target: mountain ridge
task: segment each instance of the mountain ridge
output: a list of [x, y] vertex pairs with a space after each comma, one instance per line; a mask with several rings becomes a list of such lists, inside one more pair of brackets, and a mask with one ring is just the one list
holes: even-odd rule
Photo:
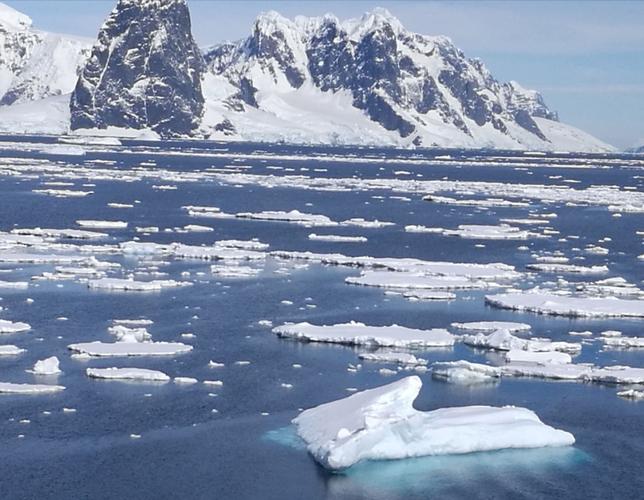
[[[91, 48], [76, 46], [68, 58], [87, 62], [77, 70], [69, 60], [63, 65], [67, 84], [48, 88], [46, 74], [20, 87], [20, 76], [30, 74], [21, 67], [11, 73], [10, 84], [4, 93], [0, 82], [0, 130], [64, 131], [79, 129], [84, 133], [133, 135], [142, 130], [152, 130], [163, 136], [194, 135], [215, 139], [327, 144], [354, 144], [400, 146], [607, 151], [614, 148], [573, 127], [561, 123], [537, 91], [525, 89], [516, 82], [498, 82], [480, 60], [467, 58], [448, 37], [424, 35], [408, 31], [388, 10], [377, 8], [357, 19], [341, 20], [331, 14], [318, 17], [299, 16], [290, 20], [273, 11], [258, 15], [247, 38], [197, 50], [190, 29], [186, 0], [119, 0]], [[32, 33], [31, 19], [0, 3], [0, 49], [3, 17], [11, 32]], [[61, 114], [60, 98], [73, 90], [66, 117]], [[55, 117], [38, 115], [37, 103], [42, 101]], [[68, 83], [79, 74], [75, 86]], [[67, 130], [58, 130], [67, 122]]]

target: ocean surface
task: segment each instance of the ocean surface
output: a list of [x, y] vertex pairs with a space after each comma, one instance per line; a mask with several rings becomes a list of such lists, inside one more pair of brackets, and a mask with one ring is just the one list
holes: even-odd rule
[[[31, 331], [0, 336], [0, 344], [14, 344], [27, 351], [17, 356], [0, 356], [0, 382], [59, 384], [67, 388], [59, 394], [0, 395], [0, 497], [4, 499], [245, 498], [280, 499], [394, 499], [641, 498], [644, 487], [644, 403], [620, 398], [614, 385], [504, 377], [497, 383], [462, 385], [433, 380], [430, 372], [420, 374], [424, 386], [414, 406], [420, 410], [467, 405], [517, 405], [534, 410], [545, 423], [575, 434], [573, 447], [492, 452], [359, 464], [342, 473], [327, 473], [310, 457], [289, 423], [303, 409], [350, 395], [347, 388], [368, 389], [411, 374], [405, 370], [386, 377], [378, 370], [392, 365], [364, 362], [358, 371], [348, 371], [365, 349], [280, 339], [258, 321], [328, 324], [359, 321], [372, 325], [398, 324], [419, 329], [448, 328], [452, 322], [492, 320], [529, 323], [535, 337], [580, 342], [569, 331], [592, 331], [575, 363], [644, 367], [644, 350], [604, 350], [598, 332], [618, 329], [625, 336], [642, 336], [644, 319], [589, 319], [523, 313], [489, 307], [483, 298], [491, 290], [457, 291], [454, 301], [412, 301], [376, 288], [348, 285], [344, 278], [361, 274], [359, 269], [268, 257], [250, 265], [262, 269], [254, 278], [227, 278], [211, 274], [209, 261], [96, 252], [86, 254], [120, 265], [119, 276], [138, 272], [146, 281], [152, 268], [168, 279], [192, 282], [190, 286], [145, 293], [90, 290], [82, 279], [31, 279], [54, 269], [54, 264], [0, 263], [0, 281], [29, 281], [27, 289], [0, 289], [0, 318], [30, 323]], [[613, 211], [597, 203], [546, 202], [529, 196], [525, 207], [484, 207], [424, 202], [423, 193], [384, 188], [335, 190], [294, 187], [286, 178], [449, 181], [564, 186], [577, 190], [610, 185], [627, 193], [641, 193], [644, 183], [644, 158], [630, 155], [524, 155], [512, 152], [462, 151], [397, 151], [359, 148], [325, 148], [194, 142], [125, 142], [121, 145], [61, 144], [57, 138], [0, 136], [0, 232], [20, 228], [77, 228], [77, 219], [127, 221], [126, 229], [95, 229], [109, 234], [103, 241], [63, 241], [77, 245], [114, 245], [127, 241], [212, 245], [216, 240], [258, 240], [277, 250], [474, 263], [503, 262], [524, 273], [536, 255], [558, 252], [580, 265], [608, 265], [609, 272], [599, 276], [532, 273], [513, 284], [516, 288], [557, 287], [558, 276], [581, 283], [618, 276], [640, 287], [644, 278], [643, 213]], [[147, 328], [155, 341], [180, 341], [195, 347], [191, 353], [168, 357], [72, 359], [68, 343], [115, 340], [106, 332], [113, 319], [144, 318], [154, 321]], [[547, 227], [559, 233], [522, 240], [483, 240], [405, 231], [406, 224], [455, 228], [460, 224], [499, 224], [500, 219], [555, 213]], [[214, 206], [227, 213], [300, 210], [341, 221], [356, 217], [395, 223], [385, 227], [307, 227], [293, 223], [189, 216], [184, 206]], [[171, 375], [223, 381], [223, 387], [88, 379], [85, 368], [114, 366], [157, 369]], [[503, 356], [457, 343], [451, 348], [413, 351], [430, 362], [461, 359], [498, 365]], [[26, 372], [38, 360], [57, 355], [63, 374], [40, 377]], [[309, 240], [309, 233], [367, 237], [367, 242], [347, 243]], [[93, 191], [85, 197], [55, 197], [33, 191], [54, 188]], [[212, 227], [210, 232], [177, 232], [189, 223]], [[606, 255], [583, 253], [588, 244], [608, 248]], [[479, 194], [447, 193], [454, 198], [481, 198]], [[164, 170], [160, 178], [135, 173]], [[131, 204], [134, 208], [110, 208], [107, 203]], [[226, 364], [224, 368], [208, 368], [209, 360]], [[137, 227], [159, 227], [159, 232], [136, 231]]]

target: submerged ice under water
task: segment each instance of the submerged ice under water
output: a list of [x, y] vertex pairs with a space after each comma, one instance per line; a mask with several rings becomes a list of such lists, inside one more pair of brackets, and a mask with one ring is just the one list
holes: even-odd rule
[[[426, 152], [230, 144], [124, 141], [123, 146], [82, 145], [82, 155], [64, 155], [52, 148], [55, 138], [0, 139], [0, 321], [0, 346], [16, 346], [17, 354], [0, 356], [0, 382], [65, 387], [52, 393], [0, 394], [0, 436], [3, 465], [0, 489], [4, 498], [128, 498], [184, 497], [189, 498], [546, 498], [636, 498], [644, 485], [638, 462], [643, 453], [644, 403], [616, 396], [621, 390], [642, 389], [642, 384], [606, 384], [504, 376], [481, 383], [449, 383], [431, 376], [432, 363], [462, 360], [494, 366], [506, 364], [506, 352], [466, 346], [452, 323], [494, 321], [496, 326], [527, 324], [512, 335], [581, 344], [571, 363], [644, 368], [644, 353], [635, 341], [603, 340], [641, 338], [643, 317], [592, 317], [543, 314], [495, 307], [484, 297], [527, 290], [629, 300], [628, 310], [641, 311], [644, 159], [633, 156], [550, 154], [539, 157], [508, 152]], [[497, 452], [361, 463], [338, 475], [325, 472], [310, 458], [289, 423], [301, 410], [410, 375], [420, 375], [424, 385], [414, 405], [420, 411], [463, 405], [522, 406], [535, 412], [544, 423], [575, 435], [575, 447]], [[416, 330], [447, 329], [457, 337], [453, 346], [411, 349], [309, 342], [275, 336], [271, 328], [290, 323], [338, 325], [353, 321], [375, 326], [399, 325]], [[378, 278], [397, 271], [396, 283], [432, 285], [430, 289], [354, 285]], [[93, 342], [118, 355], [98, 358], [67, 347]], [[32, 374], [36, 362], [57, 356], [60, 373]], [[413, 354], [421, 363], [397, 366], [402, 354]], [[130, 378], [109, 380], [87, 376], [91, 374], [127, 374]], [[502, 263], [495, 268], [434, 263]], [[95, 371], [110, 368], [136, 368], [155, 372]], [[601, 273], [579, 271], [605, 266]], [[297, 209], [297, 221], [284, 220]]]

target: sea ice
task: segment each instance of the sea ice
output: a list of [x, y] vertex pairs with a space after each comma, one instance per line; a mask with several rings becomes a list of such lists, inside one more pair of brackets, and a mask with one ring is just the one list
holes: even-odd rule
[[318, 326], [307, 323], [287, 324], [274, 328], [273, 332], [281, 337], [292, 338], [304, 341], [388, 347], [446, 347], [454, 344], [454, 336], [444, 329], [421, 330], [408, 328], [396, 325], [386, 326], [369, 326], [362, 323], [353, 322], [326, 326]]
[[32, 373], [40, 375], [52, 375], [61, 373], [59, 366], [59, 359], [55, 356], [51, 357], [37, 361], [34, 365], [31, 371]]
[[87, 376], [94, 378], [116, 380], [158, 381], [162, 382], [166, 382], [170, 380], [170, 377], [166, 374], [160, 371], [147, 369], [133, 368], [120, 368], [113, 367], [109, 368], [87, 368], [86, 371]]
[[644, 300], [625, 300], [612, 297], [599, 298], [595, 297], [576, 297], [557, 295], [543, 291], [522, 293], [511, 293], [486, 296], [486, 302], [491, 305], [500, 308], [554, 315], [576, 317], [633, 317], [644, 318]]
[[11, 394], [43, 394], [59, 392], [65, 389], [65, 386], [55, 385], [33, 384], [19, 384], [3, 382], [0, 382], [0, 393]]
[[182, 343], [174, 342], [123, 342], [107, 343], [96, 341], [92, 342], [71, 344], [67, 347], [73, 351], [93, 357], [143, 356], [168, 356], [180, 354], [191, 351], [194, 347]]
[[307, 444], [307, 449], [320, 464], [331, 470], [345, 469], [363, 460], [387, 460], [432, 455], [459, 454], [513, 448], [529, 448], [572, 445], [575, 440], [571, 433], [552, 428], [541, 422], [535, 413], [525, 408], [477, 406], [446, 408], [425, 412], [417, 411], [413, 406], [423, 384], [418, 376], [411, 376], [377, 388], [360, 392], [343, 399], [324, 404], [303, 412], [293, 420], [298, 433]]

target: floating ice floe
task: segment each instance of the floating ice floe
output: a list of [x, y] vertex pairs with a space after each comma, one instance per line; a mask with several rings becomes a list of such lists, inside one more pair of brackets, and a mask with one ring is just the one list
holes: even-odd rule
[[67, 347], [74, 352], [92, 357], [109, 357], [132, 356], [170, 356], [185, 353], [193, 350], [192, 346], [177, 342], [123, 342], [107, 343], [96, 341], [91, 342], [71, 344]]
[[609, 270], [607, 266], [583, 266], [567, 264], [543, 263], [539, 263], [537, 264], [530, 264], [526, 265], [526, 268], [532, 270], [548, 273], [558, 273], [591, 274], [603, 274], [608, 272]]
[[35, 189], [31, 191], [38, 194], [42, 194], [60, 198], [71, 197], [84, 197], [90, 195], [94, 193], [93, 191], [73, 190], [61, 189]]
[[108, 328], [108, 333], [109, 333], [115, 336], [118, 342], [135, 343], [140, 343], [149, 341], [151, 337], [150, 333], [143, 327], [134, 328], [126, 326], [122, 324], [116, 324]]
[[100, 279], [88, 280], [88, 287], [91, 289], [125, 291], [135, 291], [140, 292], [159, 291], [166, 288], [172, 288], [188, 286], [193, 283], [185, 281], [165, 280], [137, 281], [132, 279], [110, 278], [98, 278]]
[[618, 348], [644, 348], [644, 337], [636, 337], [614, 336], [615, 337], [608, 336], [604, 336], [602, 340], [605, 346], [609, 347]]
[[7, 320], [0, 319], [0, 334], [10, 334], [22, 332], [30, 330], [32, 328], [29, 324], [22, 322], [15, 322]]
[[468, 384], [493, 381], [501, 376], [499, 368], [492, 366], [460, 360], [459, 361], [439, 362], [432, 364], [431, 368], [432, 376], [437, 379], [452, 383]]
[[102, 229], [124, 229], [128, 227], [128, 223], [124, 221], [118, 221], [96, 220], [77, 220], [76, 222], [79, 226], [84, 227]]
[[308, 240], [329, 242], [348, 243], [355, 243], [364, 242], [368, 241], [366, 237], [360, 236], [354, 236], [332, 235], [321, 235], [314, 233], [308, 235]]
[[538, 377], [536, 378], [570, 380], [614, 384], [631, 384], [644, 383], [644, 369], [618, 365], [605, 367], [599, 367], [587, 364], [532, 362], [512, 362], [500, 367], [502, 374], [509, 376]]
[[260, 269], [247, 266], [243, 266], [233, 263], [233, 265], [212, 265], [210, 268], [212, 274], [225, 278], [249, 278], [254, 277], [260, 273]]
[[629, 389], [624, 391], [617, 392], [617, 396], [628, 399], [639, 400], [644, 399], [644, 390]]
[[88, 377], [93, 378], [114, 380], [143, 381], [166, 382], [170, 380], [170, 377], [166, 374], [160, 371], [147, 369], [133, 368], [121, 368], [111, 367], [109, 368], [87, 368], [86, 373]]
[[543, 364], [571, 363], [572, 359], [569, 353], [557, 351], [532, 351], [520, 349], [510, 349], [505, 356], [505, 360], [510, 363], [513, 362], [525, 362]]
[[51, 357], [37, 361], [32, 368], [31, 372], [38, 375], [53, 375], [62, 373], [59, 367], [59, 359], [55, 356]]
[[353, 322], [342, 324], [318, 326], [306, 322], [294, 324], [286, 324], [272, 329], [272, 331], [281, 337], [313, 342], [334, 343], [352, 345], [363, 345], [385, 347], [446, 347], [454, 344], [454, 336], [444, 329], [417, 330], [396, 325], [386, 326], [369, 326], [362, 323]]
[[27, 289], [30, 283], [26, 282], [22, 282], [6, 281], [0, 280], [0, 289]]
[[184, 230], [188, 232], [210, 232], [214, 231], [214, 228], [207, 226], [191, 224], [183, 226], [183, 230]]
[[0, 382], [0, 393], [9, 394], [29, 394], [33, 395], [40, 394], [46, 394], [58, 392], [65, 390], [65, 386], [57, 385], [31, 384], [18, 384], [14, 383]]
[[286, 222], [302, 225], [309, 227], [318, 226], [338, 226], [337, 222], [333, 221], [328, 217], [324, 215], [303, 213], [297, 210], [292, 210], [288, 212], [282, 211], [266, 211], [255, 213], [248, 212], [242, 213], [238, 213], [234, 215], [237, 218], [269, 221]]
[[474, 280], [513, 280], [518, 278], [522, 275], [517, 272], [513, 266], [501, 263], [488, 263], [484, 264], [474, 263], [444, 262], [427, 261], [410, 258], [381, 258], [366, 256], [353, 257], [341, 254], [322, 254], [307, 252], [274, 251], [269, 254], [276, 258], [302, 260], [324, 264], [356, 267], [377, 270], [383, 270], [431, 276], [462, 277]]
[[542, 423], [535, 413], [525, 408], [476, 406], [447, 408], [426, 412], [417, 411], [413, 406], [423, 383], [417, 376], [411, 376], [381, 387], [360, 392], [343, 399], [324, 404], [303, 412], [293, 420], [299, 435], [307, 444], [307, 449], [319, 464], [331, 470], [345, 469], [363, 460], [388, 460], [433, 455], [459, 454], [513, 448], [530, 448], [572, 445], [575, 440], [571, 433], [555, 429]]
[[351, 276], [346, 278], [345, 282], [349, 284], [394, 289], [450, 290], [466, 290], [485, 289], [497, 285], [491, 282], [480, 280], [474, 280], [461, 276], [429, 276], [415, 273], [403, 272], [377, 271], [365, 271], [358, 277]]
[[506, 240], [524, 240], [537, 235], [513, 226], [505, 225], [494, 226], [490, 225], [459, 225], [457, 229], [453, 230], [445, 229], [442, 234], [449, 236], [457, 236], [466, 239]]
[[20, 354], [26, 351], [25, 350], [14, 345], [0, 345], [0, 357], [3, 356], [12, 356]]
[[500, 321], [477, 321], [479, 322], [451, 323], [451, 327], [461, 330], [484, 332], [493, 332], [499, 330], [506, 330], [509, 332], [526, 332], [531, 330], [531, 326], [524, 323]]
[[23, 228], [13, 229], [10, 233], [20, 235], [30, 235], [45, 238], [61, 239], [82, 240], [101, 239], [109, 236], [105, 233], [74, 229], [63, 229], [43, 228], [37, 227], [31, 229]]
[[377, 351], [376, 352], [362, 353], [358, 357], [365, 361], [398, 364], [409, 366], [423, 366], [427, 364], [427, 359], [419, 358], [410, 353], [390, 351], [381, 352]]
[[612, 297], [599, 298], [595, 297], [576, 297], [557, 295], [543, 291], [534, 291], [536, 292], [512, 293], [485, 296], [485, 300], [489, 304], [496, 307], [521, 311], [526, 311], [544, 314], [577, 317], [644, 317], [644, 300], [625, 300]]
[[430, 290], [422, 289], [417, 290], [402, 292], [402, 296], [410, 300], [424, 301], [445, 300], [452, 300], [456, 298], [456, 294], [450, 292]]
[[581, 351], [581, 344], [557, 341], [552, 341], [548, 339], [525, 339], [514, 336], [507, 330], [500, 329], [490, 334], [481, 333], [463, 336], [462, 341], [469, 346], [503, 351], [518, 350], [537, 352], [543, 352], [558, 351], [572, 353], [577, 353]]

